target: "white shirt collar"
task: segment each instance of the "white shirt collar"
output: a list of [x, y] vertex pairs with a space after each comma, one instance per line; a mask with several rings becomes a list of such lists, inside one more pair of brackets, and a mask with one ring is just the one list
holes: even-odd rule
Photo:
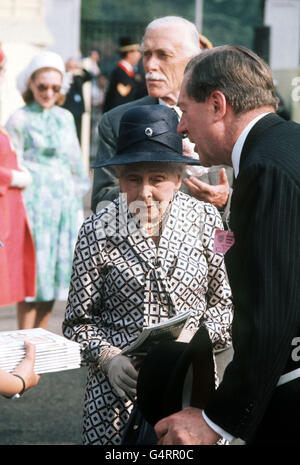
[[268, 114], [269, 113], [263, 113], [254, 118], [244, 129], [239, 136], [233, 148], [232, 153], [232, 164], [235, 178], [238, 176], [239, 172], [239, 168], [241, 155], [245, 140], [246, 140], [247, 136], [252, 128], [260, 119]]

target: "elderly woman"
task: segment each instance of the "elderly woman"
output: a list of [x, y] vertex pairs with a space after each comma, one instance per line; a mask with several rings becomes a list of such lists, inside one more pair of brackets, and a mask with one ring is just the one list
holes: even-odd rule
[[18, 304], [18, 314], [19, 328], [24, 329], [34, 327], [47, 327], [51, 310], [55, 300], [66, 300], [71, 273], [73, 253], [79, 228], [83, 220], [83, 211], [82, 198], [90, 186], [89, 177], [85, 170], [72, 114], [59, 106], [63, 101], [61, 90], [65, 71], [62, 58], [54, 52], [47, 51], [37, 54], [18, 77], [18, 86], [26, 105], [16, 111], [8, 120], [6, 128], [9, 133], [20, 163], [31, 173], [32, 183], [24, 192], [24, 199], [35, 244], [37, 264], [37, 273], [36, 294], [34, 298], [28, 298]]
[[232, 316], [231, 292], [225, 277], [223, 255], [213, 253], [214, 234], [216, 229], [222, 229], [222, 222], [218, 212], [212, 205], [201, 202], [179, 191], [182, 170], [185, 164], [197, 165], [199, 161], [182, 156], [182, 139], [177, 133], [178, 120], [175, 113], [166, 106], [154, 105], [133, 108], [126, 112], [121, 121], [117, 153], [106, 165], [115, 165], [122, 194], [98, 213], [88, 218], [82, 226], [75, 251], [70, 289], [63, 330], [66, 337], [81, 343], [83, 361], [89, 365], [84, 411], [84, 444], [120, 444], [122, 433], [130, 414], [134, 401], [137, 373], [129, 358], [121, 354], [121, 350], [135, 340], [145, 327], [164, 321], [181, 312], [193, 309], [187, 327], [195, 328], [205, 322], [215, 349], [230, 346], [230, 328]]

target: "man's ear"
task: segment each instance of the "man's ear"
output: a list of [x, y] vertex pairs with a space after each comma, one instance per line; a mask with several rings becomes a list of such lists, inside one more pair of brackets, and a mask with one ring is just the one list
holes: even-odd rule
[[216, 121], [220, 120], [225, 116], [227, 108], [227, 104], [225, 95], [220, 91], [219, 90], [215, 90], [210, 94], [209, 98], [211, 105], [213, 109], [214, 116]]

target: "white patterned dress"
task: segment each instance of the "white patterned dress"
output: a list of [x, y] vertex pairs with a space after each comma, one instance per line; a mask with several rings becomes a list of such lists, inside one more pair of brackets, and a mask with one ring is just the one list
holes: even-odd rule
[[68, 293], [74, 249], [79, 229], [83, 221], [83, 210], [82, 197], [90, 189], [90, 180], [85, 170], [75, 127], [74, 118], [68, 110], [55, 106], [48, 110], [43, 109], [38, 103], [34, 102], [17, 110], [8, 120], [6, 127], [17, 154], [19, 163], [27, 168], [31, 173], [33, 180], [32, 184], [23, 192], [26, 208], [35, 243], [37, 267], [37, 291], [35, 299], [27, 298], [26, 301], [39, 301], [66, 300]]
[[125, 201], [121, 196], [100, 212], [86, 219], [80, 231], [75, 251], [68, 302], [63, 327], [64, 336], [81, 344], [83, 362], [89, 365], [84, 407], [84, 444], [120, 444], [121, 434], [132, 408], [131, 399], [121, 401], [108, 380], [97, 368], [97, 362], [100, 351], [112, 345], [122, 349], [138, 337], [144, 327], [163, 321], [176, 314], [193, 308], [189, 323], [191, 329], [205, 322], [215, 349], [224, 348], [230, 345], [232, 313], [231, 291], [226, 279], [223, 255], [213, 253], [214, 230], [223, 228], [219, 213], [214, 206], [199, 201], [179, 191], [173, 201], [157, 246], [145, 231], [137, 227], [135, 219], [126, 210]]

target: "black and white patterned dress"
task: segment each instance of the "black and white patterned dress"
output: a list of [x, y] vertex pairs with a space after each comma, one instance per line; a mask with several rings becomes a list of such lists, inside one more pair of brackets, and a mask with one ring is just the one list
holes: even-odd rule
[[101, 212], [86, 219], [80, 231], [75, 251], [68, 301], [63, 327], [64, 336], [81, 344], [83, 362], [89, 365], [84, 408], [84, 444], [119, 444], [121, 433], [129, 416], [132, 406], [132, 400], [121, 400], [111, 386], [109, 380], [97, 369], [97, 362], [100, 351], [112, 345], [122, 349], [138, 337], [144, 327], [163, 321], [176, 314], [191, 308], [193, 312], [189, 322], [189, 328], [198, 327], [199, 323], [205, 323], [215, 349], [225, 348], [230, 345], [232, 314], [231, 291], [226, 279], [223, 255], [213, 253], [214, 230], [223, 228], [220, 216], [216, 208], [210, 204], [201, 202], [179, 191], [173, 200], [168, 218], [162, 232], [158, 245], [138, 226], [136, 219], [129, 214], [122, 195]]

